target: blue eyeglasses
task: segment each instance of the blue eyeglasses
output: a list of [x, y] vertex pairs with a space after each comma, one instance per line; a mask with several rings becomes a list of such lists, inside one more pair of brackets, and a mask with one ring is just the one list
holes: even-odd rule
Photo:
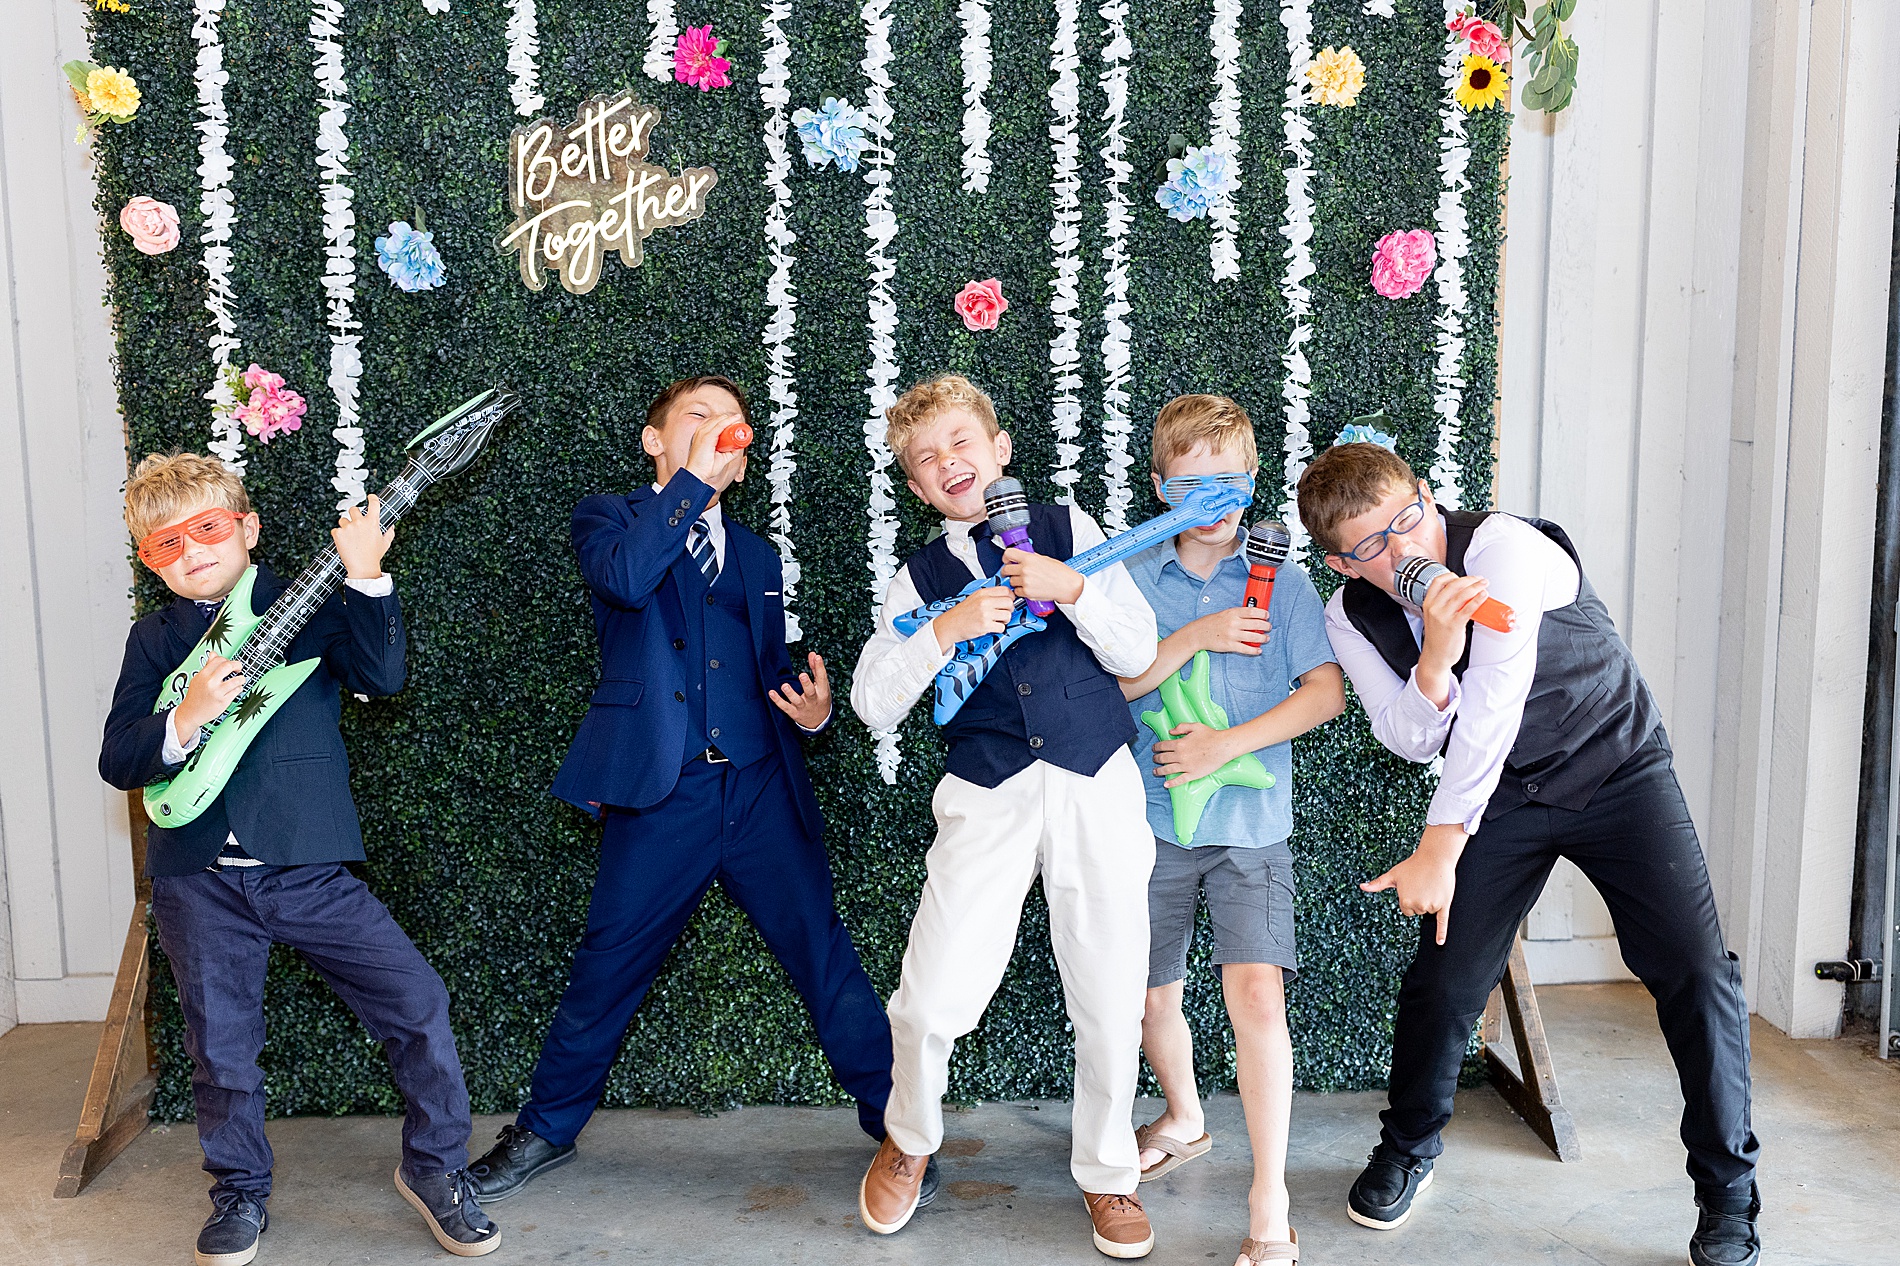
[[1170, 506], [1178, 506], [1197, 488], [1208, 485], [1216, 485], [1245, 490], [1251, 499], [1256, 489], [1255, 475], [1249, 472], [1222, 472], [1208, 475], [1181, 475], [1164, 480], [1161, 485], [1161, 499]]
[[1406, 534], [1418, 527], [1425, 515], [1425, 498], [1422, 488], [1416, 500], [1397, 514], [1386, 529], [1374, 533], [1360, 541], [1352, 550], [1342, 552], [1337, 556], [1359, 562], [1368, 562], [1378, 557], [1387, 549], [1390, 536]]

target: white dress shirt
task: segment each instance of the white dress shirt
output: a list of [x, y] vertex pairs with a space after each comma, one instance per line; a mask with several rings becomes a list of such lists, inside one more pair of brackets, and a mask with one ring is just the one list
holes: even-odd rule
[[[894, 619], [925, 604], [906, 565], [898, 570], [887, 588], [878, 614], [876, 630], [861, 652], [853, 678], [851, 700], [858, 717], [873, 730], [895, 727], [927, 689], [952, 653], [939, 649], [933, 618], [907, 639], [895, 632]], [[1146, 671], [1155, 659], [1158, 641], [1155, 614], [1122, 564], [1117, 563], [1084, 579], [1083, 591], [1074, 604], [1057, 604], [1104, 669], [1119, 677], [1135, 677]], [[943, 521], [948, 548], [978, 580], [986, 575], [970, 533], [982, 522]], [[1100, 527], [1084, 510], [1070, 506], [1072, 549], [1078, 554], [1106, 540]]]
[[[1496, 512], [1476, 528], [1465, 556], [1465, 572], [1487, 578], [1489, 596], [1513, 609], [1516, 628], [1505, 634], [1474, 624], [1470, 660], [1461, 680], [1454, 676], [1445, 708], [1437, 710], [1418, 688], [1415, 671], [1402, 680], [1344, 614], [1343, 587], [1326, 605], [1327, 631], [1338, 659], [1367, 710], [1375, 737], [1394, 754], [1422, 764], [1445, 752], [1440, 782], [1427, 811], [1427, 825], [1454, 824], [1475, 835], [1515, 740], [1535, 674], [1541, 613], [1571, 605], [1578, 597], [1580, 577], [1575, 563], [1561, 547], [1528, 522]], [[1417, 609], [1401, 601], [1415, 640], [1422, 644], [1423, 618]]]

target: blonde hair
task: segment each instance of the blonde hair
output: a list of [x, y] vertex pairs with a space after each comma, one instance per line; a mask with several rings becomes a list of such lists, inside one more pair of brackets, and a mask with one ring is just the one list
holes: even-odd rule
[[1210, 451], [1236, 450], [1243, 459], [1242, 467], [1250, 473], [1259, 466], [1258, 450], [1251, 421], [1246, 412], [1229, 397], [1207, 394], [1191, 394], [1176, 397], [1163, 406], [1156, 419], [1151, 444], [1151, 468], [1157, 474], [1164, 474], [1169, 463], [1206, 443]]
[[1301, 523], [1328, 552], [1337, 553], [1346, 548], [1336, 535], [1339, 525], [1373, 508], [1395, 490], [1415, 488], [1418, 480], [1404, 459], [1378, 443], [1354, 442], [1335, 445], [1314, 458], [1301, 475], [1296, 492]]
[[134, 541], [141, 540], [153, 530], [183, 518], [187, 512], [209, 503], [244, 515], [253, 511], [242, 481], [216, 458], [174, 450], [166, 454], [150, 454], [137, 465], [125, 487], [125, 519]]
[[994, 405], [989, 396], [963, 375], [944, 374], [912, 386], [886, 410], [887, 426], [886, 443], [908, 473], [907, 446], [938, 414], [953, 408], [964, 408], [982, 422], [988, 435], [994, 436], [1001, 431]]

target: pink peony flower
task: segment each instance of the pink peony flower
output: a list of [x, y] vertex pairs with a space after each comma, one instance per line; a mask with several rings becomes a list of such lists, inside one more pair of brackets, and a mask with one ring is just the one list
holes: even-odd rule
[[969, 331], [983, 331], [995, 329], [1002, 313], [1008, 310], [1009, 303], [1002, 293], [999, 280], [993, 278], [982, 281], [969, 281], [955, 297], [954, 306]]
[[130, 200], [122, 210], [119, 218], [122, 229], [132, 238], [136, 249], [145, 254], [154, 255], [168, 252], [176, 247], [180, 239], [179, 220], [176, 210], [169, 204], [141, 195]]
[[698, 88], [703, 92], [719, 87], [730, 87], [730, 62], [718, 55], [723, 43], [712, 36], [712, 28], [710, 24], [702, 27], [689, 27], [681, 33], [676, 44], [674, 63], [675, 80]]
[[243, 374], [243, 383], [250, 391], [249, 400], [235, 408], [235, 415], [260, 443], [268, 444], [275, 436], [298, 430], [308, 405], [299, 393], [287, 389], [283, 377], [265, 370], [253, 362]]
[[1487, 58], [1503, 66], [1510, 61], [1510, 44], [1498, 26], [1468, 12], [1446, 21], [1447, 28], [1454, 37], [1467, 40], [1473, 53]]
[[1435, 239], [1429, 230], [1418, 229], [1409, 231], [1395, 231], [1380, 238], [1376, 245], [1371, 274], [1372, 285], [1379, 294], [1390, 299], [1401, 299], [1416, 293], [1430, 275], [1436, 262]]

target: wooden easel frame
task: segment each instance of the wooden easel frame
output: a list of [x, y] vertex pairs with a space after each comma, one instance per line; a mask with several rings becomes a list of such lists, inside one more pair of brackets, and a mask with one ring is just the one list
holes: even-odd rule
[[70, 1198], [76, 1196], [146, 1128], [155, 1091], [155, 1063], [148, 1038], [147, 994], [149, 981], [148, 911], [150, 896], [149, 881], [143, 877], [146, 819], [140, 792], [127, 795], [137, 896], [75, 1137], [62, 1158], [54, 1198]]
[[[1562, 1103], [1550, 1051], [1520, 934], [1514, 941], [1504, 976], [1488, 1001], [1481, 1026], [1483, 1054], [1492, 1083], [1509, 1106], [1563, 1162], [1581, 1159], [1581, 1148], [1573, 1118]], [[1497, 1052], [1508, 1015], [1519, 1068], [1513, 1070]]]

